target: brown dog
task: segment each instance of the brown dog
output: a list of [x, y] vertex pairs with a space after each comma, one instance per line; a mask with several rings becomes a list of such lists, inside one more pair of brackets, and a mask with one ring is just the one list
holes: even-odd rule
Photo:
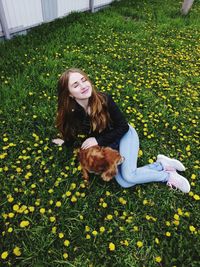
[[89, 173], [101, 174], [102, 179], [105, 181], [110, 181], [117, 173], [117, 165], [120, 165], [124, 160], [124, 158], [120, 155], [118, 151], [110, 148], [111, 147], [101, 147], [97, 145], [91, 147], [87, 149], [80, 149], [79, 154], [79, 160], [81, 165], [82, 171], [83, 179], [88, 181], [89, 179]]

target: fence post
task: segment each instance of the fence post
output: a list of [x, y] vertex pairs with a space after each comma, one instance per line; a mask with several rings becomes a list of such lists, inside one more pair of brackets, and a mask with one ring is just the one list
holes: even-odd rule
[[181, 12], [183, 15], [187, 15], [191, 8], [193, 4], [194, 0], [184, 0], [182, 4]]
[[5, 14], [3, 5], [2, 0], [0, 0], [0, 20], [2, 28], [3, 31], [6, 39], [11, 39], [10, 33], [9, 32], [8, 25], [7, 23]]
[[94, 13], [94, 0], [89, 0], [90, 11], [93, 13]]

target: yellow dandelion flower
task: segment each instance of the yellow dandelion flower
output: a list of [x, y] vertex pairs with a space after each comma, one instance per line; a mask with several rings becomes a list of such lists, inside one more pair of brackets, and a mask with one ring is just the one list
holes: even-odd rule
[[19, 256], [21, 255], [21, 252], [20, 248], [16, 246], [13, 250], [14, 255]]
[[123, 197], [121, 197], [118, 199], [121, 204], [125, 205], [127, 202]]
[[70, 241], [69, 240], [65, 240], [64, 242], [64, 246], [68, 246], [67, 247], [70, 245]]
[[85, 188], [87, 186], [83, 183], [81, 183], [80, 186], [81, 188]]
[[86, 239], [90, 239], [91, 237], [88, 233], [86, 236]]
[[7, 231], [10, 233], [13, 232], [13, 228], [11, 227], [9, 227]]
[[166, 234], [167, 237], [170, 237], [171, 235], [171, 233], [167, 231]]
[[190, 217], [190, 213], [189, 212], [185, 212], [184, 215], [184, 216], [189, 217]]
[[179, 220], [180, 218], [178, 214], [175, 214], [174, 217], [175, 220]]
[[189, 193], [189, 197], [190, 195], [192, 197], [194, 194], [191, 190]]
[[15, 215], [14, 213], [10, 212], [8, 215], [9, 218], [13, 218]]
[[173, 223], [174, 225], [178, 226], [180, 223], [180, 221], [178, 220], [174, 220]]
[[178, 215], [182, 216], [180, 215], [183, 215], [183, 211], [179, 208], [177, 209]]
[[19, 167], [17, 168], [16, 169], [17, 173], [21, 173], [22, 171], [23, 170]]
[[141, 248], [143, 246], [143, 242], [141, 241], [137, 241], [136, 245], [137, 245], [138, 248]]
[[4, 213], [2, 213], [2, 217], [5, 219], [9, 218], [8, 217], [8, 215]]
[[8, 199], [8, 202], [11, 203], [15, 200], [14, 199], [11, 195]]
[[35, 207], [31, 206], [28, 208], [30, 212], [33, 212], [35, 209]]
[[127, 246], [129, 246], [129, 242], [126, 240], [122, 241], [120, 241], [120, 244]]
[[114, 212], [115, 216], [118, 216], [119, 214], [119, 213], [116, 209]]
[[53, 200], [49, 200], [49, 204], [51, 205], [55, 202]]
[[69, 191], [68, 191], [64, 194], [68, 197], [71, 196], [72, 193]]
[[64, 259], [67, 259], [69, 257], [68, 254], [69, 253], [64, 253], [63, 256]]
[[194, 174], [192, 174], [191, 179], [194, 180], [196, 179], [196, 175]]
[[55, 227], [52, 227], [52, 233], [55, 234], [57, 230], [57, 227], [53, 226]]
[[187, 145], [186, 150], [186, 151], [190, 151], [191, 150], [190, 145]]
[[54, 192], [54, 190], [53, 189], [49, 189], [48, 192], [49, 194], [50, 192], [50, 194]]
[[151, 165], [154, 161], [153, 159], [149, 159], [148, 161]]
[[5, 251], [1, 254], [1, 258], [4, 259], [6, 259], [8, 257], [8, 253], [9, 252]]
[[99, 229], [101, 233], [105, 232], [105, 227], [101, 226], [103, 227], [99, 227], [101, 228]]
[[146, 220], [150, 220], [151, 218], [151, 216], [147, 215], [146, 216]]
[[143, 205], [147, 205], [148, 204], [148, 200], [144, 199], [143, 201]]
[[196, 194], [194, 194], [193, 198], [196, 200], [200, 200], [200, 196]]
[[14, 206], [13, 204], [13, 209], [14, 211], [18, 211], [19, 209], [19, 205], [15, 204]]
[[139, 148], [138, 157], [142, 157], [143, 155], [143, 151], [140, 149]]
[[90, 231], [90, 227], [86, 225], [85, 227], [85, 231], [88, 232]]
[[78, 198], [81, 194], [81, 193], [77, 191], [75, 194]]
[[110, 214], [108, 214], [106, 218], [108, 220], [112, 220], [113, 218], [114, 217]]
[[109, 244], [109, 249], [110, 251], [114, 251], [115, 249], [115, 244], [111, 242]]
[[106, 202], [103, 202], [102, 205], [103, 208], [106, 208], [108, 206]]
[[80, 164], [77, 168], [78, 171], [81, 171], [82, 167], [81, 169], [81, 165]]
[[196, 231], [196, 228], [194, 226], [191, 225], [190, 224], [189, 229], [192, 233]]
[[61, 201], [57, 201], [55, 205], [57, 207], [61, 207], [62, 204]]
[[71, 201], [71, 202], [75, 203], [73, 202], [77, 202], [77, 198], [74, 196], [72, 196]]
[[92, 234], [95, 236], [99, 235], [97, 234], [99, 233], [95, 230], [91, 232], [93, 233]]
[[53, 216], [52, 216], [49, 218], [50, 222], [55, 222], [56, 220], [57, 219]]
[[20, 227], [23, 228], [27, 227], [30, 223], [28, 222], [30, 221], [25, 220], [20, 222]]
[[160, 256], [156, 256], [158, 257], [155, 257], [155, 261], [159, 263], [163, 260], [162, 259]]
[[43, 214], [45, 213], [45, 208], [40, 208], [40, 213]]
[[76, 188], [76, 184], [75, 183], [71, 183], [70, 188], [70, 190], [74, 190]]
[[61, 240], [64, 236], [64, 235], [62, 232], [58, 234], [58, 235]]

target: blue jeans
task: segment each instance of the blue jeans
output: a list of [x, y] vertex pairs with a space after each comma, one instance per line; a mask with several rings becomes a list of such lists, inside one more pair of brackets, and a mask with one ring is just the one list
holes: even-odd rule
[[145, 165], [147, 166], [137, 168], [137, 162], [139, 147], [139, 139], [136, 130], [129, 125], [129, 129], [127, 133], [121, 138], [119, 146], [119, 151], [121, 155], [125, 158], [124, 162], [118, 167], [118, 172], [115, 178], [119, 185], [125, 188], [131, 187], [135, 185], [140, 184], [152, 182], [167, 182], [169, 178], [169, 173], [163, 171], [162, 165], [157, 162], [151, 164]]

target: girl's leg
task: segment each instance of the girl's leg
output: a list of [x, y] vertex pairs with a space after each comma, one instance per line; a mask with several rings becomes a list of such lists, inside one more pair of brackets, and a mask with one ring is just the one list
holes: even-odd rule
[[128, 188], [133, 186], [136, 184], [134, 183], [128, 182], [122, 177], [121, 172], [121, 166], [118, 166], [118, 172], [116, 176], [115, 177], [116, 180], [119, 185], [124, 188]]
[[153, 182], [164, 182], [168, 181], [169, 175], [170, 174], [164, 171], [163, 170], [162, 165], [158, 162], [151, 164], [145, 166], [140, 168], [137, 168], [137, 162], [139, 146], [139, 139], [137, 133], [133, 127], [129, 126], [129, 131], [124, 135], [120, 141], [120, 153], [123, 157], [124, 155], [125, 160], [121, 166], [120, 165], [119, 171], [115, 178], [120, 185], [124, 187], [130, 187], [136, 184], [139, 184]]

